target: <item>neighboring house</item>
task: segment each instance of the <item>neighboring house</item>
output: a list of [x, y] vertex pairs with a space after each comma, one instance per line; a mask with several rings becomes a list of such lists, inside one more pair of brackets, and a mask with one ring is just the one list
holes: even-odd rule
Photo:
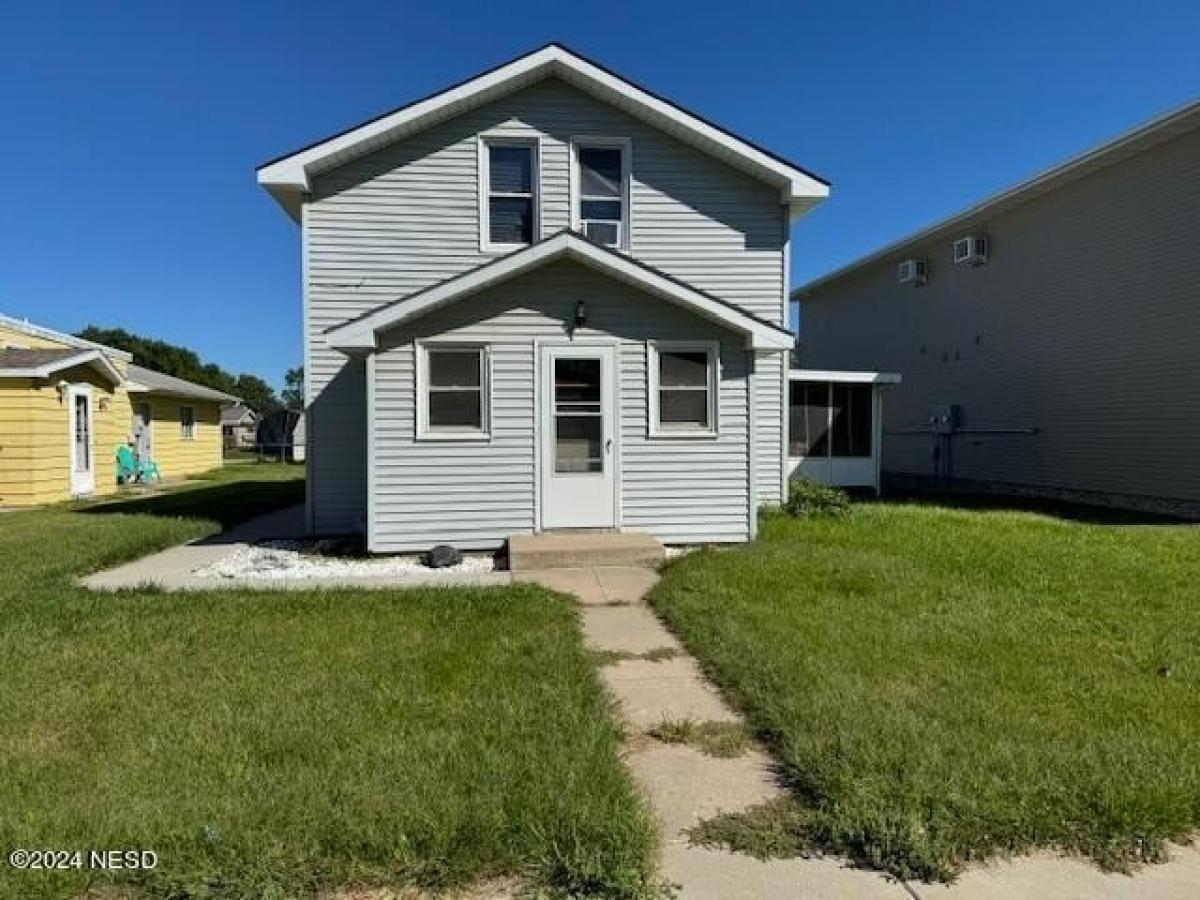
[[221, 465], [218, 405], [236, 398], [132, 365], [130, 354], [0, 314], [0, 506], [20, 506], [54, 502], [76, 496], [103, 495], [116, 491], [115, 448], [133, 440], [158, 463], [163, 477], [191, 474]]
[[223, 448], [228, 449], [239, 449], [248, 450], [254, 448], [259, 416], [254, 410], [240, 403], [236, 403], [222, 407], [220, 415]]
[[133, 412], [131, 433], [139, 453], [147, 453], [157, 464], [164, 477], [193, 474], [217, 467], [223, 464], [223, 450], [220, 424], [221, 406], [239, 401], [236, 397], [208, 387], [131, 364], [129, 368], [127, 385]]
[[558, 45], [550, 45], [455, 86], [264, 165], [257, 179], [301, 226], [304, 261], [304, 349], [308, 418], [308, 516], [315, 532], [363, 530], [373, 551], [411, 551], [444, 541], [465, 548], [493, 548], [515, 534], [570, 527], [646, 531], [668, 542], [744, 541], [754, 534], [757, 508], [781, 501], [786, 476], [786, 354], [794, 343], [786, 324], [790, 224], [828, 195], [827, 182]]
[[800, 358], [806, 367], [883, 367], [904, 373], [904, 383], [886, 398], [884, 468], [889, 474], [983, 488], [1039, 493], [1114, 505], [1200, 512], [1200, 350], [1200, 102], [1194, 102], [795, 291], [802, 305]]

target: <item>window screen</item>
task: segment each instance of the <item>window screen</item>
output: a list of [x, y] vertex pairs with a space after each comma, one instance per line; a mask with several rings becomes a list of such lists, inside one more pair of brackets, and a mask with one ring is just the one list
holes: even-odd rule
[[619, 246], [623, 243], [626, 226], [624, 191], [624, 154], [621, 147], [596, 146], [578, 148], [579, 205], [578, 216], [583, 233], [592, 240], [608, 246]]
[[427, 353], [428, 384], [427, 389], [427, 425], [430, 430], [459, 431], [483, 431], [484, 399], [484, 351], [479, 348], [428, 348]]
[[658, 354], [658, 405], [659, 427], [665, 430], [692, 429], [711, 429], [710, 413], [711, 405], [710, 391], [711, 387], [710, 358], [709, 353], [703, 350], [694, 351], [660, 350]]
[[842, 384], [823, 382], [792, 381], [790, 385], [789, 410], [789, 455], [795, 457], [870, 457], [872, 452], [872, 386], [867, 384]]

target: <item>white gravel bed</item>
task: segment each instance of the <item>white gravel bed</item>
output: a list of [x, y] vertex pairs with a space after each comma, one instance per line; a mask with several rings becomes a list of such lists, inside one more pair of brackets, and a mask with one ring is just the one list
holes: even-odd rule
[[195, 570], [192, 574], [201, 578], [252, 579], [270, 581], [378, 577], [426, 582], [440, 578], [454, 579], [465, 575], [495, 572], [495, 561], [489, 556], [467, 555], [459, 565], [437, 569], [425, 567], [416, 556], [392, 556], [366, 559], [315, 555], [298, 552], [303, 544], [295, 541], [268, 541], [258, 545], [239, 547], [227, 556], [211, 564]]

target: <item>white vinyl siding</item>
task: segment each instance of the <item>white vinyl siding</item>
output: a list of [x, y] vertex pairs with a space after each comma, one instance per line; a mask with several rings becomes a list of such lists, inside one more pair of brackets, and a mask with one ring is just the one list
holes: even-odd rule
[[[432, 538], [466, 548], [497, 548], [512, 533], [531, 532], [537, 527], [536, 376], [538, 341], [566, 341], [564, 323], [570, 321], [576, 299], [585, 299], [589, 312], [587, 327], [576, 331], [576, 340], [619, 337], [617, 368], [618, 441], [621, 527], [651, 532], [670, 542], [746, 540], [748, 532], [747, 378], [749, 355], [737, 337], [672, 306], [571, 262], [559, 262], [426, 316], [385, 336], [385, 346], [375, 358], [373, 477], [374, 519], [370, 549], [397, 552], [428, 548]], [[492, 363], [492, 432], [490, 442], [437, 445], [414, 440], [414, 352], [425, 338], [435, 335], [442, 340], [469, 343], [487, 340]], [[653, 439], [647, 434], [647, 340], [718, 342], [720, 358], [719, 436], [702, 442]]]
[[[365, 519], [365, 407], [362, 362], [349, 359], [325, 345], [324, 330], [495, 258], [480, 247], [479, 136], [500, 133], [538, 141], [539, 201], [537, 237], [547, 236], [571, 225], [570, 141], [613, 137], [629, 139], [629, 253], [679, 279], [773, 322], [783, 322], [786, 224], [778, 191], [555, 79], [548, 79], [317, 177], [303, 216], [306, 284], [306, 360], [311, 404], [309, 437], [311, 498], [317, 531], [336, 531], [359, 526]], [[782, 464], [782, 382], [777, 354], [761, 355], [756, 370], [760, 435], [756, 460], [776, 494], [759, 496], [763, 502], [776, 502]]]

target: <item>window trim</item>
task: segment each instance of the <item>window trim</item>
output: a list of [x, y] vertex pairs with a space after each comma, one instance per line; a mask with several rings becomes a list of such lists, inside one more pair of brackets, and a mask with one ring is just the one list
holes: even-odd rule
[[[648, 436], [657, 439], [711, 439], [717, 437], [719, 432], [719, 390], [721, 379], [720, 341], [648, 341], [647, 346], [648, 426]], [[663, 427], [659, 419], [660, 355], [664, 352], [705, 352], [708, 358], [708, 427]]]
[[[195, 406], [191, 404], [181, 405], [179, 407], [180, 441], [196, 441], [196, 421]], [[184, 410], [190, 411], [190, 423], [185, 423], [184, 418]]]
[[584, 148], [619, 148], [622, 155], [622, 185], [620, 198], [623, 215], [620, 242], [613, 248], [624, 251], [630, 250], [633, 225], [631, 190], [633, 159], [631, 138], [596, 135], [582, 135], [570, 137], [570, 215], [571, 229], [582, 235], [581, 196], [581, 176], [579, 164], [579, 149]]
[[[541, 149], [541, 139], [539, 135], [499, 131], [479, 134], [477, 145], [479, 245], [481, 253], [504, 254], [530, 246], [540, 240], [542, 194], [540, 181]], [[532, 150], [532, 169], [531, 178], [533, 219], [531, 229], [531, 241], [527, 243], [495, 243], [490, 240], [490, 158], [489, 149], [494, 146], [526, 147]]]
[[[414, 341], [414, 350], [416, 366], [415, 391], [415, 439], [419, 441], [491, 441], [492, 377], [492, 357], [490, 345], [484, 343], [434, 340]], [[480, 377], [481, 427], [477, 429], [449, 429], [430, 427], [428, 419], [429, 369], [429, 353], [437, 350], [466, 351], [477, 351], [480, 355]]]

